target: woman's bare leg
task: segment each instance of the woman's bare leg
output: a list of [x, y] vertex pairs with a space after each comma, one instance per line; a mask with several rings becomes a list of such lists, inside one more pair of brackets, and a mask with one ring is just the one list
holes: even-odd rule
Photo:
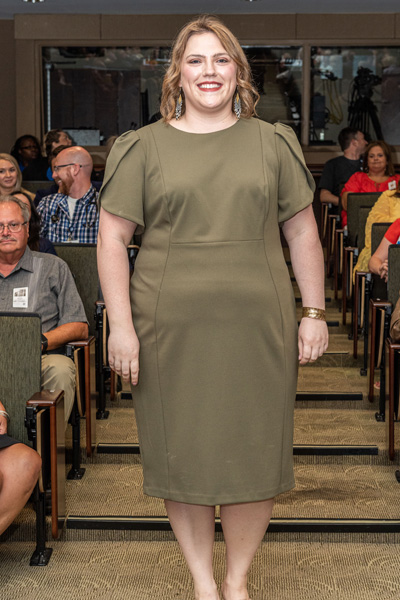
[[195, 595], [196, 600], [219, 600], [217, 586], [214, 579], [212, 563], [215, 525], [215, 507], [189, 504], [165, 500], [166, 509], [173, 530], [187, 562], [194, 581]]
[[221, 520], [226, 546], [226, 574], [222, 589], [224, 600], [249, 600], [247, 588], [247, 575], [255, 554], [268, 527], [272, 512], [274, 499], [270, 499], [265, 501], [221, 506]]
[[31, 448], [23, 444], [19, 443], [0, 450], [0, 534], [3, 533], [22, 509], [28, 500], [34, 487], [39, 475], [41, 464], [40, 456]]

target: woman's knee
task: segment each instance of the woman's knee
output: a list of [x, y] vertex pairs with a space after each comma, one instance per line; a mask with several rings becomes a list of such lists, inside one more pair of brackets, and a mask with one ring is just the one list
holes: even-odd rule
[[13, 459], [11, 462], [13, 469], [13, 479], [19, 479], [27, 490], [31, 490], [35, 484], [39, 476], [42, 462], [41, 458], [35, 450], [23, 444], [17, 444], [9, 448], [13, 450]]

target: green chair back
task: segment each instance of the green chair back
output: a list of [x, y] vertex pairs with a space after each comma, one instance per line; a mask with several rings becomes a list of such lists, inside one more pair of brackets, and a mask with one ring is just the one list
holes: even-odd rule
[[[372, 208], [381, 194], [380, 192], [376, 192], [372, 193], [349, 193], [348, 196], [347, 217], [348, 239], [349, 245], [361, 248], [360, 244], [358, 244], [358, 238], [360, 231], [359, 211], [360, 207]], [[363, 229], [365, 231], [365, 223]]]
[[[391, 223], [373, 223], [371, 229], [371, 255], [374, 253], [380, 244], [388, 228], [390, 227]], [[387, 299], [387, 286], [386, 282], [377, 275], [372, 276], [373, 280], [373, 284], [372, 297], [375, 299], [379, 298], [379, 299], [383, 300]]]
[[359, 223], [357, 237], [357, 246], [361, 252], [365, 245], [365, 230], [366, 222], [368, 218], [371, 208], [362, 206], [363, 207], [359, 207]]
[[46, 180], [44, 181], [22, 181], [22, 187], [24, 188], [32, 193], [36, 193], [38, 190], [50, 188], [54, 183], [55, 182]]
[[54, 244], [58, 256], [67, 263], [74, 277], [78, 292], [82, 300], [89, 324], [89, 335], [95, 335], [95, 304], [99, 297], [99, 286], [97, 266], [96, 244], [61, 243]]
[[8, 428], [9, 435], [31, 446], [24, 423], [26, 402], [35, 393], [41, 391], [41, 320], [39, 314], [29, 313], [8, 313], [0, 312], [0, 356], [1, 374], [0, 399], [11, 418]]
[[399, 297], [400, 285], [400, 245], [397, 244], [389, 246], [388, 253], [388, 282], [387, 286], [388, 294], [388, 299], [394, 307]]

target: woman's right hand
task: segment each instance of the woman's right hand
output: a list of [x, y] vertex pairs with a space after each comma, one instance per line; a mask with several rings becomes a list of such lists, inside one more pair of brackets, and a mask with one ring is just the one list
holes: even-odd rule
[[109, 365], [111, 369], [121, 376], [124, 382], [129, 382], [137, 386], [139, 374], [139, 353], [140, 345], [136, 333], [125, 329], [114, 329], [111, 330], [108, 340], [108, 351]]
[[387, 282], [388, 276], [388, 261], [386, 258], [381, 264], [378, 270], [379, 270], [379, 274], [381, 278], [385, 280], [385, 282]]

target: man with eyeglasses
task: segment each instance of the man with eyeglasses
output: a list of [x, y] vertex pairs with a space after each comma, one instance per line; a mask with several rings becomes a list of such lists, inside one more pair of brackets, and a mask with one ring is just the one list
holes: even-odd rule
[[91, 156], [85, 149], [79, 146], [73, 146], [64, 149], [56, 155], [52, 162], [53, 178], [59, 187], [59, 193], [46, 196], [41, 200], [37, 208], [42, 220], [41, 236], [46, 237], [53, 242], [97, 243], [99, 218], [98, 205], [97, 207], [98, 194], [91, 182], [93, 163]]
[[[14, 196], [0, 196], [0, 312], [33, 312], [41, 315], [42, 325], [42, 387], [48, 389], [64, 389], [65, 420], [68, 421], [74, 401], [75, 387], [75, 369], [73, 361], [62, 353], [67, 342], [88, 338], [88, 325], [83, 305], [72, 276], [66, 263], [56, 256], [46, 253], [32, 252], [27, 245], [29, 232], [29, 215], [27, 205]], [[15, 365], [16, 371], [21, 370], [22, 365]]]

